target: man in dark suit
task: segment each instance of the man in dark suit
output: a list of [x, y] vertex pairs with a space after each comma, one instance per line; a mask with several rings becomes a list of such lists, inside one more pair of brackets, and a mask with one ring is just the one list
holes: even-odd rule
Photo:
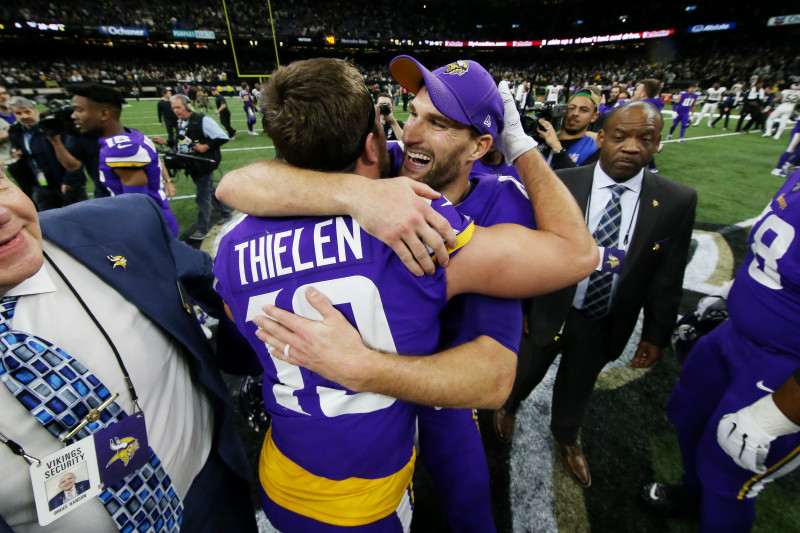
[[521, 342], [515, 386], [505, 405], [494, 413], [494, 429], [502, 442], [511, 443], [517, 407], [543, 378], [557, 355], [562, 354], [553, 393], [551, 429], [561, 451], [567, 469], [575, 481], [585, 488], [591, 485], [590, 471], [577, 439], [582, 420], [595, 382], [604, 365], [622, 354], [643, 307], [644, 321], [641, 339], [631, 364], [637, 368], [649, 367], [659, 358], [661, 347], [667, 345], [676, 319], [697, 202], [695, 190], [651, 173], [643, 169], [659, 145], [663, 120], [655, 107], [646, 102], [634, 102], [612, 110], [598, 136], [599, 164], [564, 170], [557, 173], [574, 195], [601, 250], [601, 262], [597, 271], [577, 285], [531, 300], [527, 312], [529, 328]]
[[59, 479], [59, 486], [62, 490], [57, 493], [54, 497], [49, 500], [49, 510], [53, 510], [59, 507], [68, 501], [73, 499], [90, 488], [90, 482], [86, 480], [75, 482], [76, 476], [73, 472], [68, 472]]
[[[173, 238], [156, 204], [145, 195], [125, 195], [95, 200], [37, 216], [33, 205], [14, 184], [0, 174], [0, 323], [3, 384], [0, 388], [0, 431], [36, 458], [59, 450], [61, 438], [79, 423], [86, 406], [98, 408], [103, 424], [121, 410], [130, 415], [140, 410], [145, 416], [151, 456], [147, 464], [135, 472], [146, 481], [122, 486], [124, 494], [109, 486], [103, 494], [55, 521], [46, 531], [118, 531], [117, 524], [130, 520], [140, 529], [150, 519], [158, 531], [173, 531], [178, 523], [183, 531], [257, 531], [248, 485], [251, 470], [233, 420], [232, 405], [212, 351], [188, 302], [189, 296], [219, 317], [223, 305], [211, 286], [213, 279], [211, 257]], [[0, 462], [0, 532], [35, 527], [36, 521], [28, 464], [3, 445]], [[41, 339], [58, 347], [62, 362], [33, 357], [29, 351], [5, 348], [16, 339]], [[105, 395], [120, 393], [113, 407], [99, 408], [91, 393], [101, 389]], [[57, 371], [72, 383], [72, 389], [52, 376]], [[14, 375], [22, 376], [29, 386], [9, 383]], [[165, 516], [164, 505], [183, 509]], [[35, 376], [37, 371], [46, 374], [31, 381], [23, 376]], [[132, 516], [119, 516], [127, 506]], [[42, 405], [55, 406], [51, 411], [40, 410]], [[136, 511], [143, 505], [147, 514]]]

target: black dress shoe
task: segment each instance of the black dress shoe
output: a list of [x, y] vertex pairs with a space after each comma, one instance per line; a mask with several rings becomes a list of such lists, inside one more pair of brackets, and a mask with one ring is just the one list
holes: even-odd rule
[[512, 442], [515, 426], [515, 413], [506, 411], [503, 407], [494, 411], [493, 416], [493, 425], [496, 436], [501, 443], [508, 444]]
[[642, 491], [641, 498], [646, 508], [655, 514], [672, 517], [691, 517], [695, 518], [700, 516], [700, 498], [682, 484], [663, 484], [655, 482], [645, 486]]

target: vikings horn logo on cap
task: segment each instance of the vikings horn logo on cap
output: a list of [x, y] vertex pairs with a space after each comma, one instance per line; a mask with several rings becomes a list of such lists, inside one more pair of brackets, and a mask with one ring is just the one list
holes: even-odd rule
[[467, 62], [463, 60], [459, 60], [450, 64], [445, 67], [444, 74], [458, 75], [460, 76], [468, 72], [469, 66]]

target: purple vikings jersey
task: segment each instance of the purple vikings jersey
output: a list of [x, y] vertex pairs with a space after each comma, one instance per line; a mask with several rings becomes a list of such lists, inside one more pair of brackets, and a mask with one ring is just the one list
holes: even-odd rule
[[680, 94], [680, 99], [679, 103], [675, 105], [674, 110], [681, 114], [685, 114], [690, 113], [691, 109], [698, 97], [698, 93], [690, 94], [686, 91], [685, 91]]
[[144, 170], [147, 177], [147, 194], [157, 201], [173, 233], [177, 237], [178, 225], [173, 213], [171, 212], [162, 180], [162, 172], [161, 163], [154, 144], [150, 139], [137, 130], [125, 128], [126, 132], [119, 135], [100, 138], [99, 168], [100, 181], [106, 186], [112, 197], [124, 193], [123, 184], [113, 169], [120, 168], [134, 168]]
[[[460, 345], [483, 335], [491, 337], [516, 353], [518, 349], [522, 327], [522, 320], [519, 301], [471, 294], [454, 297], [442, 315], [442, 347], [446, 348]], [[470, 176], [471, 190], [465, 199], [456, 206], [458, 212], [474, 221], [477, 225], [486, 227], [503, 223], [515, 223], [535, 229], [535, 223], [530, 201], [523, 185], [515, 177], [475, 174], [475, 166]], [[392, 175], [400, 175], [403, 157], [403, 144], [399, 142], [388, 142]]]
[[[794, 173], [781, 188], [752, 229], [748, 240], [749, 252], [735, 279], [727, 301], [730, 319], [701, 338], [689, 354], [668, 404], [669, 419], [677, 428], [685, 469], [684, 481], [696, 490], [741, 502], [752, 501], [768, 483], [797, 469], [800, 464], [800, 433], [785, 435], [773, 440], [765, 462], [766, 472], [755, 474], [736, 465], [717, 443], [716, 429], [722, 416], [734, 412], [774, 391], [795, 371], [800, 363], [800, 341], [795, 334], [800, 326], [800, 251], [800, 171]], [[704, 521], [713, 522], [723, 513], [704, 513]], [[727, 529], [707, 524], [705, 531], [721, 531]]]
[[662, 101], [660, 97], [656, 97], [652, 98], [646, 98], [642, 101], [647, 102], [655, 106], [659, 111], [663, 110], [664, 106], [664, 104], [663, 99]]
[[731, 318], [737, 328], [750, 338], [765, 346], [800, 355], [800, 337], [796, 334], [800, 325], [800, 234], [800, 209], [790, 205], [800, 202], [800, 172], [796, 172], [788, 179], [754, 226], [748, 240], [748, 253], [729, 295], [728, 307]]
[[[327, 523], [345, 526], [371, 523], [393, 512], [412, 479], [414, 457], [415, 405], [374, 393], [355, 393], [308, 370], [284, 362], [269, 355], [266, 345], [256, 337], [252, 318], [268, 303], [309, 318], [321, 319], [305, 298], [306, 287], [313, 286], [328, 297], [359, 331], [366, 344], [381, 351], [408, 354], [431, 354], [439, 343], [438, 315], [446, 303], [446, 283], [443, 268], [430, 276], [416, 277], [409, 272], [391, 249], [363, 231], [350, 217], [319, 217], [264, 219], [244, 217], [222, 238], [215, 263], [216, 288], [230, 308], [237, 326], [257, 352], [264, 370], [263, 396], [273, 424], [262, 449], [260, 476], [263, 489], [272, 501], [291, 511]], [[442, 198], [432, 205], [445, 216], [459, 235], [459, 247], [470, 239], [474, 225]]]

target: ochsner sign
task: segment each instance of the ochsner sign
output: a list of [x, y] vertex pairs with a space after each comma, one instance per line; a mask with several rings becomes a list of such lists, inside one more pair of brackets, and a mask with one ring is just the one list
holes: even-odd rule
[[108, 26], [98, 26], [98, 30], [101, 34], [119, 36], [129, 36], [144, 37], [148, 36], [148, 31], [146, 28], [134, 27]]

